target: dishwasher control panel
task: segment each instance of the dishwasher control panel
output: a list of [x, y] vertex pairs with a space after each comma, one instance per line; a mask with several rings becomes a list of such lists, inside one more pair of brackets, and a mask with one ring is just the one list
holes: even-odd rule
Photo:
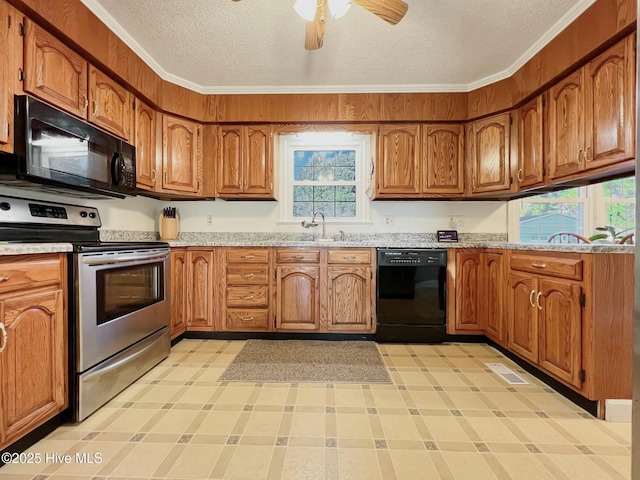
[[446, 266], [447, 262], [447, 254], [446, 250], [440, 249], [378, 249], [377, 262], [379, 266]]

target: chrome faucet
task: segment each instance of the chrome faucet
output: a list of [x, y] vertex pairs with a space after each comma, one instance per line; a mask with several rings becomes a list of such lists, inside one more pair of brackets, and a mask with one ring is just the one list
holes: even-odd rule
[[325, 226], [325, 218], [322, 212], [315, 212], [312, 217], [311, 221], [309, 223], [305, 220], [301, 222], [301, 225], [305, 228], [316, 227], [319, 225], [318, 224], [315, 220], [316, 216], [319, 215], [322, 217], [322, 235], [321, 239], [325, 239], [325, 233], [326, 235]]

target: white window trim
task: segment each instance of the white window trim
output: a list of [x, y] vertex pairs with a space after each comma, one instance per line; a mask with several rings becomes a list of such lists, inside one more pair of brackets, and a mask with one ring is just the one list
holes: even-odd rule
[[[293, 167], [295, 150], [356, 150], [356, 177], [355, 182], [326, 182], [326, 185], [356, 184], [356, 217], [343, 218], [327, 217], [326, 224], [335, 225], [371, 224], [370, 215], [370, 201], [366, 195], [368, 166], [370, 162], [370, 134], [363, 134], [348, 132], [306, 132], [298, 134], [280, 135], [280, 144], [282, 173], [279, 196], [279, 217], [278, 224], [298, 224], [305, 218], [293, 216]], [[295, 185], [301, 185], [297, 181]]]

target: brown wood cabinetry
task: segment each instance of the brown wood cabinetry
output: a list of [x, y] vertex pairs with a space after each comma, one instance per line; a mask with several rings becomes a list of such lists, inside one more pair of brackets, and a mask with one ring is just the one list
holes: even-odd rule
[[544, 181], [543, 130], [543, 96], [538, 96], [520, 108], [518, 112], [518, 166], [517, 177], [519, 190], [530, 188], [534, 186], [541, 185]]
[[377, 164], [377, 181], [376, 195], [380, 198], [392, 196], [409, 197], [417, 196], [421, 192], [420, 183], [420, 166], [421, 160], [420, 137], [420, 124], [411, 124], [409, 125], [380, 125]]
[[104, 129], [128, 141], [132, 141], [133, 109], [132, 97], [128, 90], [118, 84], [112, 79], [91, 65], [82, 57], [46, 31], [27, 19], [25, 23], [24, 56], [24, 91], [70, 113], [87, 120]]
[[534, 302], [535, 290], [534, 280], [531, 276], [520, 273], [511, 273], [509, 276], [509, 305], [508, 328], [508, 348], [521, 357], [533, 363], [538, 364], [538, 323], [536, 320], [537, 312], [536, 307]]
[[18, 72], [23, 68], [23, 40], [19, 33], [19, 26], [23, 19], [21, 14], [5, 1], [0, 0], [0, 50], [3, 54], [0, 66], [0, 151], [12, 153], [14, 149], [13, 140], [13, 108], [14, 104], [13, 99], [14, 93], [19, 93], [22, 88]]
[[266, 248], [226, 248], [224, 252], [224, 289], [225, 293], [224, 315], [222, 315], [222, 330], [227, 331], [269, 331], [274, 329], [270, 320], [271, 277], [270, 270], [270, 250]]
[[65, 409], [68, 404], [67, 316], [65, 312], [66, 264], [66, 255], [11, 256], [3, 257], [0, 261], [0, 321], [6, 334], [0, 333], [0, 345], [3, 350], [0, 354], [0, 449], [6, 447]]
[[318, 265], [310, 264], [306, 265], [277, 265], [276, 270], [276, 328], [281, 331], [290, 330], [319, 330], [320, 326], [320, 269]]
[[253, 198], [274, 199], [273, 176], [274, 163], [273, 158], [273, 132], [271, 126], [224, 126], [219, 129], [219, 143], [217, 194], [223, 198]]
[[464, 125], [445, 125], [422, 125], [422, 136], [423, 157], [422, 166], [422, 189], [425, 194], [444, 194], [451, 195], [464, 193], [464, 152], [465, 148]]
[[511, 113], [506, 113], [475, 121], [467, 125], [467, 150], [469, 161], [469, 169], [471, 189], [470, 194], [480, 193], [506, 191], [511, 188], [511, 169], [510, 165], [511, 147]]
[[549, 177], [553, 179], [560, 178], [634, 158], [635, 154], [634, 136], [635, 132], [635, 60], [634, 35], [624, 39], [550, 89], [549, 126]]
[[134, 124], [135, 136], [134, 144], [136, 148], [136, 167], [137, 187], [145, 190], [154, 191], [156, 187], [157, 171], [157, 156], [156, 111], [140, 100], [135, 99], [135, 120]]
[[162, 141], [162, 191], [190, 195], [198, 195], [201, 184], [202, 160], [202, 142], [201, 127], [198, 123], [163, 114]]
[[199, 251], [187, 251], [187, 330], [211, 331], [214, 327], [214, 298], [213, 293], [214, 271], [214, 258], [212, 249]]
[[374, 306], [372, 299], [372, 271], [370, 266], [342, 265], [328, 265], [328, 290], [329, 306], [328, 313], [329, 317], [328, 324], [328, 329], [334, 331], [371, 331], [372, 325], [372, 310]]
[[498, 252], [473, 251], [475, 252], [456, 252], [456, 277], [455, 330], [461, 333], [483, 333], [502, 345], [505, 339], [505, 331], [504, 320], [505, 276], [503, 254]]
[[187, 252], [183, 249], [172, 249], [170, 258], [171, 264], [171, 326], [171, 339], [175, 338], [185, 332], [187, 324], [188, 288], [188, 280], [189, 280]]

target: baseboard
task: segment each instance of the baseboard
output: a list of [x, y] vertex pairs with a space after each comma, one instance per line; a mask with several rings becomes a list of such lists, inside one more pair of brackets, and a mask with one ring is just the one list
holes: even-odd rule
[[607, 399], [605, 402], [605, 420], [607, 421], [625, 423], [631, 423], [632, 419], [632, 399]]
[[263, 339], [275, 340], [279, 339], [284, 340], [288, 339], [327, 340], [343, 341], [346, 340], [361, 340], [374, 341], [374, 334], [353, 334], [331, 333], [311, 333], [267, 332], [210, 332], [188, 331], [184, 333], [184, 338], [189, 339], [211, 339], [234, 340]]

